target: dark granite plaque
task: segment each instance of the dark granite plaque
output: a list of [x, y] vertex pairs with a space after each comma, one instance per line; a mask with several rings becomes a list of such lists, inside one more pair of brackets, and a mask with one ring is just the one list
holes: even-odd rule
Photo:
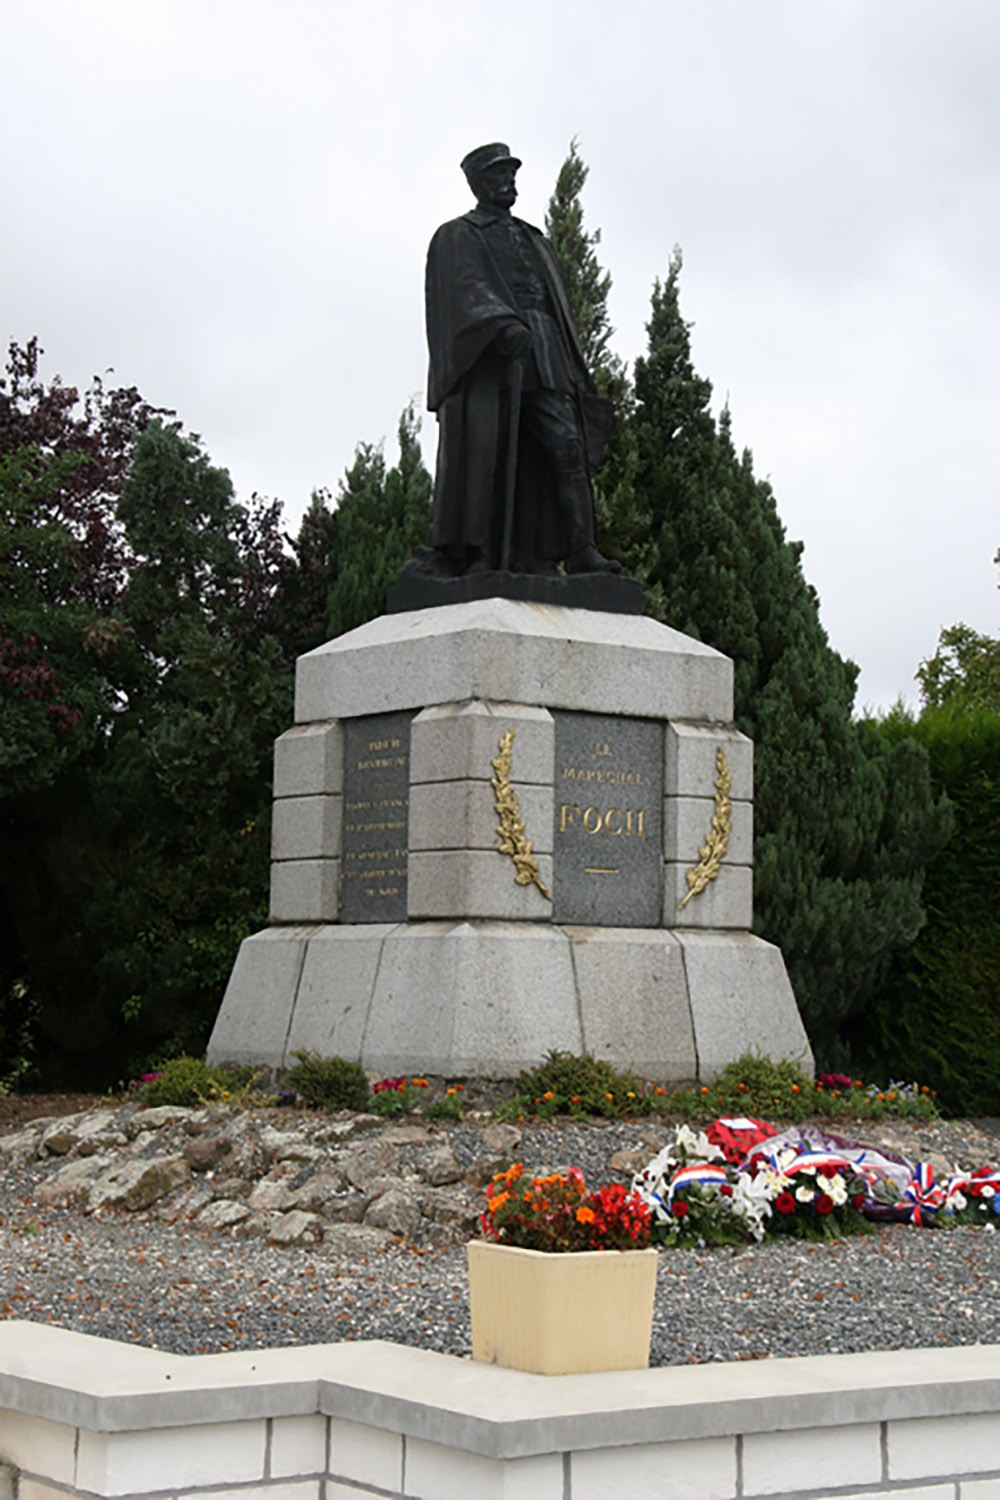
[[553, 917], [556, 922], [585, 925], [659, 927], [662, 923], [662, 823], [664, 730], [661, 722], [617, 716], [555, 711], [555, 814], [553, 890]]
[[345, 923], [404, 922], [407, 916], [407, 881], [410, 723], [414, 714], [406, 711], [348, 719], [344, 725], [344, 767], [340, 920]]

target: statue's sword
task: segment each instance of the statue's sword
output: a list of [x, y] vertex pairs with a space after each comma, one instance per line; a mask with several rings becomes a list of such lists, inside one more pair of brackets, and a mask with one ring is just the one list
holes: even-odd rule
[[509, 390], [509, 413], [502, 540], [500, 560], [500, 571], [510, 570], [516, 479], [519, 423], [523, 381], [523, 362], [516, 356], [510, 363]]

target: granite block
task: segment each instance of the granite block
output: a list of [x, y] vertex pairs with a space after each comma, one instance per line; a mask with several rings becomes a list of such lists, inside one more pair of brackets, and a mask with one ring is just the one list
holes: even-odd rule
[[[454, 850], [413, 852], [409, 857], [408, 916], [410, 920], [475, 918], [549, 923], [552, 919], [552, 903], [534, 883], [516, 884], [517, 868], [512, 857], [497, 850]], [[552, 888], [552, 855], [541, 854], [538, 858], [540, 881], [550, 893]]]
[[293, 1009], [308, 941], [315, 929], [309, 926], [266, 929], [242, 942], [208, 1046], [207, 1058], [210, 1064], [225, 1063], [283, 1066], [286, 1035]]
[[681, 910], [680, 903], [688, 894], [687, 872], [697, 865], [697, 856], [689, 863], [670, 863], [664, 865], [663, 925], [673, 930], [684, 928], [750, 930], [753, 920], [753, 887], [751, 866], [724, 862], [717, 876], [699, 893], [691, 897]]
[[421, 1071], [454, 1076], [515, 1077], [521, 1069], [536, 1065], [551, 1047], [579, 1053], [583, 1046], [569, 942], [563, 932], [533, 923], [408, 923], [385, 937], [362, 1053], [363, 1066], [384, 1074]]
[[322, 795], [279, 798], [275, 800], [272, 814], [271, 861], [322, 859], [336, 858], [340, 855], [342, 811], [342, 796]]
[[337, 1056], [353, 1060], [360, 1059], [370, 1003], [384, 938], [395, 929], [392, 924], [362, 924], [320, 927], [312, 932], [306, 950], [285, 1049], [284, 1066], [291, 1066], [296, 1050], [313, 1050], [325, 1057]]
[[336, 719], [323, 721], [297, 725], [278, 738], [274, 747], [274, 797], [315, 795], [340, 792], [343, 770], [343, 728]]
[[338, 915], [338, 885], [340, 861], [336, 859], [304, 859], [275, 862], [271, 864], [270, 918], [273, 923], [305, 923], [318, 924], [336, 920]]
[[732, 662], [715, 650], [647, 617], [618, 615], [492, 598], [480, 601], [379, 617], [299, 658], [296, 671], [296, 721], [300, 722], [478, 699], [666, 719], [728, 721], [732, 718]]
[[[410, 851], [457, 849], [498, 850], [500, 839], [498, 832], [499, 817], [496, 808], [496, 794], [489, 780], [464, 780], [415, 785], [410, 788], [409, 831]], [[535, 851], [551, 854], [553, 814], [551, 786], [525, 785], [515, 780], [512, 785], [518, 800], [518, 814]]]
[[585, 1050], [656, 1083], [693, 1081], [698, 1071], [681, 944], [673, 934], [660, 930], [569, 927], [565, 929], [572, 943]]
[[495, 703], [478, 699], [430, 707], [417, 714], [411, 725], [411, 783], [492, 778], [492, 762], [498, 755], [500, 738], [510, 729], [514, 729], [512, 774], [516, 783], [552, 784], [555, 730], [549, 710], [524, 704]]
[[664, 791], [667, 796], [714, 797], [717, 773], [716, 756], [719, 746], [724, 750], [732, 782], [730, 797], [733, 801], [751, 801], [753, 796], [753, 741], [724, 723], [686, 722], [675, 721], [667, 724], [665, 744], [665, 776]]
[[749, 1050], [776, 1060], [787, 1057], [799, 1061], [811, 1076], [813, 1069], [812, 1055], [780, 950], [748, 932], [677, 931], [676, 935], [683, 949], [700, 1079], [710, 1082], [727, 1064]]
[[[664, 858], [668, 862], [682, 862], [687, 868], [699, 863], [699, 851], [711, 832], [715, 806], [714, 800], [709, 798], [667, 797], [664, 804], [663, 839]], [[753, 861], [753, 804], [749, 802], [734, 802], [731, 806], [731, 830], [724, 860], [727, 865], [751, 865]]]

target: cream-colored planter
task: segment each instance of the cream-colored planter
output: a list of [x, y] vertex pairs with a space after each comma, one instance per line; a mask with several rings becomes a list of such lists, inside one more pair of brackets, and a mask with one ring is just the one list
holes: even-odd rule
[[648, 1367], [658, 1254], [655, 1249], [552, 1254], [482, 1241], [468, 1243], [473, 1359], [543, 1375], [643, 1368]]

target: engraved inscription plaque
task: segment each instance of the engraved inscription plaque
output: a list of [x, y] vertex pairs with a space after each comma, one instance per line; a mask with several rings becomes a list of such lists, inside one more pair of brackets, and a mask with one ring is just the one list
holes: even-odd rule
[[351, 718], [344, 722], [344, 773], [340, 918], [343, 923], [360, 923], [406, 921], [407, 914], [407, 880], [409, 759], [411, 711]]
[[664, 730], [661, 722], [615, 716], [555, 711], [555, 809], [553, 915], [555, 922], [586, 925], [658, 927], [662, 922], [662, 827]]

